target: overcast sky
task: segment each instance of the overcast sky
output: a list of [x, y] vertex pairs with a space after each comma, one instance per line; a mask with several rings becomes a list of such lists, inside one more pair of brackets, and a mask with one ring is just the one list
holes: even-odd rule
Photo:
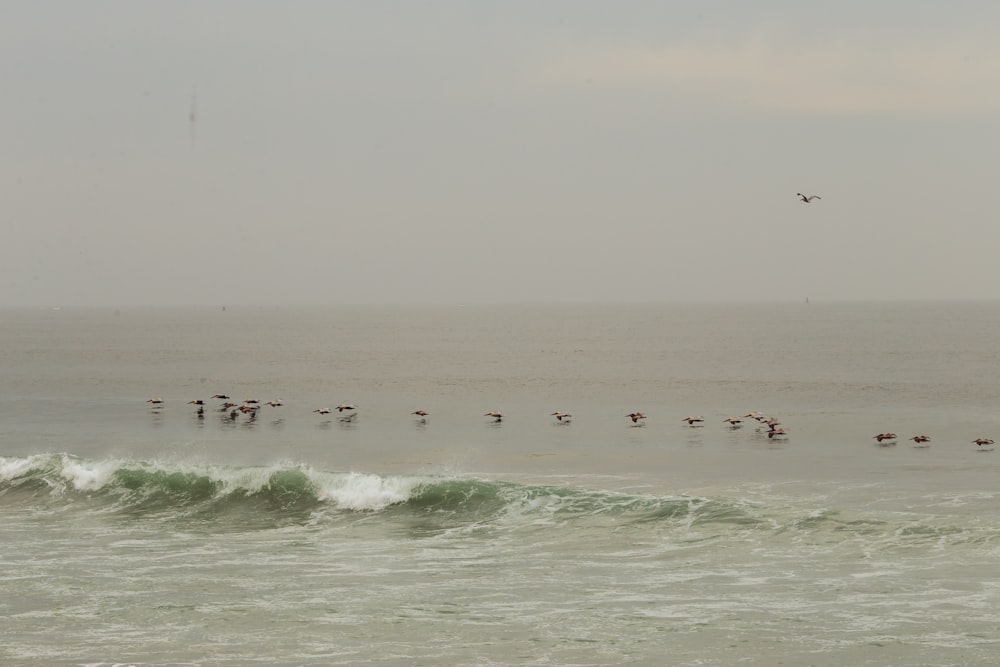
[[[9, 0], [0, 4], [0, 216], [0, 305], [279, 304], [706, 301], [1000, 298], [1000, 225], [994, 211], [1000, 161], [1000, 2], [930, 0], [806, 2], [799, 0], [469, 2], [174, 0], [167, 2]], [[823, 199], [804, 205], [795, 193], [819, 194]]]

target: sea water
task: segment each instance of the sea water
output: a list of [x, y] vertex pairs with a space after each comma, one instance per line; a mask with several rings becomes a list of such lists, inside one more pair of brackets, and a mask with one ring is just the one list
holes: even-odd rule
[[[994, 665], [1000, 657], [1000, 458], [974, 438], [999, 436], [1000, 303], [988, 303], [696, 304], [400, 307], [2, 310], [0, 323], [0, 665], [511, 665]], [[750, 417], [736, 430], [722, 420], [756, 411], [779, 419], [788, 436], [777, 439]], [[216, 394], [283, 404], [231, 417]], [[888, 430], [899, 436], [880, 445], [871, 436]], [[345, 402], [355, 411], [316, 413]], [[569, 424], [554, 420], [556, 410], [573, 413]], [[625, 415], [636, 410], [647, 416], [635, 426]], [[929, 434], [929, 447], [908, 439]]]

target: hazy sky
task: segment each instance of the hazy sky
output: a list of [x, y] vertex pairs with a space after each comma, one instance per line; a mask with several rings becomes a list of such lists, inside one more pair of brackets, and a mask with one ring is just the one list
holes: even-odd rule
[[[1000, 5], [992, 0], [689, 1], [254, 1], [8, 1], [0, 3], [0, 189], [3, 237], [0, 243], [0, 305], [267, 304], [813, 300], [921, 298], [1000, 298], [1000, 226], [994, 209], [1000, 161]], [[819, 194], [823, 200], [803, 205], [796, 192]]]

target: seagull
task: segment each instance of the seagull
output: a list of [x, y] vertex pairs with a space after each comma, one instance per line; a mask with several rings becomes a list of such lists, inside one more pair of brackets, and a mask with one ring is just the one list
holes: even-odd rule
[[872, 437], [880, 444], [886, 440], [894, 440], [898, 437], [895, 433], [889, 432], [881, 433]]
[[797, 193], [801, 201], [805, 203], [810, 203], [814, 200], [821, 200], [821, 197], [817, 195], [811, 195], [807, 196], [801, 193]]
[[640, 419], [644, 419], [647, 417], [640, 412], [634, 412], [625, 416], [631, 418], [633, 424], [638, 424]]
[[990, 445], [994, 444], [994, 440], [987, 438], [978, 438], [972, 441], [972, 442], [978, 446]]
[[486, 416], [494, 418], [494, 422], [497, 423], [501, 422], [503, 417], [502, 413], [498, 411], [492, 411], [483, 414]]
[[690, 426], [694, 426], [696, 424], [704, 421], [703, 417], [699, 416], [687, 416], [681, 420], [687, 422]]
[[550, 414], [555, 417], [559, 423], [570, 423], [572, 415], [568, 413], [564, 413], [559, 411], [557, 411]]

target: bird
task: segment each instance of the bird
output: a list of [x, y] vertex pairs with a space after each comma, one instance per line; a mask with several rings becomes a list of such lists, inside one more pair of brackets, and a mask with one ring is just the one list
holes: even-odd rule
[[560, 411], [557, 411], [550, 414], [554, 416], [559, 423], [570, 423], [572, 415], [568, 413], [564, 413]]
[[339, 418], [339, 421], [345, 423], [351, 423], [355, 421], [357, 417], [358, 412], [352, 412]]
[[694, 426], [696, 423], [700, 423], [704, 421], [703, 417], [699, 416], [687, 416], [681, 420], [687, 422], [690, 426]]
[[258, 404], [260, 400], [254, 399], [245, 399], [243, 404], [251, 404], [249, 405]]
[[270, 400], [272, 401], [268, 401], [264, 404], [273, 407], [278, 407], [283, 405], [283, 403], [279, 400]]
[[428, 412], [421, 410], [417, 410], [410, 413], [418, 417], [417, 423], [422, 424], [426, 424], [427, 420]]
[[897, 434], [890, 432], [883, 432], [885, 433], [880, 433], [872, 437], [880, 444], [884, 441], [889, 440], [894, 440], [897, 438]]
[[738, 417], [728, 417], [722, 421], [730, 424], [731, 428], [739, 428], [742, 424], [742, 419]]
[[909, 439], [914, 442], [916, 446], [917, 445], [925, 444], [930, 442], [930, 437], [925, 435], [917, 435]]
[[767, 435], [769, 439], [777, 438], [783, 438], [788, 435], [784, 428], [778, 427], [773, 427], [768, 431]]
[[195, 400], [189, 401], [188, 404], [193, 404], [199, 406], [203, 406], [205, 402], [201, 399], [197, 399]]
[[219, 399], [226, 400], [230, 398], [228, 395], [222, 394], [216, 394], [211, 397], [211, 398], [215, 399]]
[[491, 411], [483, 414], [486, 416], [494, 418], [494, 422], [497, 423], [501, 422], [503, 417], [502, 413], [498, 411]]
[[150, 398], [145, 402], [153, 404], [154, 406], [163, 404], [164, 402], [162, 398]]
[[640, 412], [634, 412], [625, 416], [631, 418], [633, 424], [638, 424], [640, 419], [644, 419], [647, 417]]
[[328, 408], [321, 408], [313, 410], [313, 412], [323, 415], [329, 414], [332, 411]]
[[978, 438], [972, 441], [972, 442], [978, 446], [992, 445], [995, 442], [991, 439], [987, 438]]
[[805, 203], [810, 203], [814, 200], [821, 200], [821, 197], [817, 195], [810, 195], [808, 196], [801, 193], [797, 193], [801, 201]]
[[356, 406], [352, 404], [339, 404], [336, 408], [339, 412], [343, 412], [346, 410], [356, 410]]

